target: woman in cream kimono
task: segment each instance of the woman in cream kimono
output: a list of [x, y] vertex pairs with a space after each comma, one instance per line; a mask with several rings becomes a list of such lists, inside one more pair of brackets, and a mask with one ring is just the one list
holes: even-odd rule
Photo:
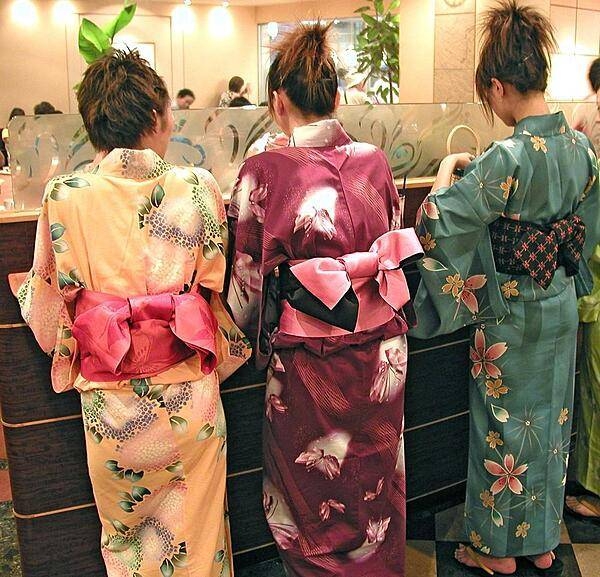
[[74, 388], [80, 391], [90, 476], [102, 526], [101, 549], [109, 577], [215, 577], [231, 574], [231, 554], [225, 508], [226, 427], [219, 392], [219, 378], [241, 364], [250, 352], [246, 341], [226, 315], [217, 298], [224, 281], [226, 216], [218, 185], [206, 170], [175, 168], [163, 160], [174, 122], [165, 84], [138, 54], [116, 51], [89, 66], [78, 91], [79, 108], [92, 144], [100, 152], [90, 172], [58, 176], [47, 184], [38, 226], [33, 268], [18, 295], [23, 314], [44, 351], [53, 355], [52, 384], [57, 393]]

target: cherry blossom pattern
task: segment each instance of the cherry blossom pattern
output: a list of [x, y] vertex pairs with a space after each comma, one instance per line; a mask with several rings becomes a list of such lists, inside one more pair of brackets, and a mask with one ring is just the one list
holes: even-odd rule
[[472, 362], [471, 374], [475, 380], [483, 371], [488, 377], [496, 379], [502, 375], [501, 370], [492, 362], [500, 358], [508, 349], [506, 342], [500, 342], [492, 344], [489, 348], [486, 348], [486, 343], [484, 331], [478, 328], [475, 332], [474, 343], [475, 347], [470, 347], [470, 359]]
[[461, 277], [460, 272], [446, 277], [446, 283], [442, 287], [442, 292], [446, 294], [451, 294], [459, 305], [463, 303], [472, 314], [479, 312], [479, 303], [474, 291], [482, 288], [487, 283], [487, 279], [486, 275], [474, 275], [464, 280]]
[[337, 511], [343, 514], [345, 511], [345, 505], [337, 500], [331, 499], [326, 500], [328, 501], [323, 501], [320, 506], [319, 511], [319, 515], [322, 521], [325, 521], [329, 519], [331, 514], [332, 509]]
[[489, 473], [495, 476], [500, 477], [490, 486], [490, 492], [495, 495], [501, 492], [507, 487], [515, 494], [521, 494], [523, 490], [523, 485], [517, 477], [525, 472], [528, 468], [528, 464], [523, 464], [515, 467], [515, 460], [513, 454], [505, 454], [503, 461], [503, 465], [487, 459], [484, 460], [484, 466]]
[[340, 465], [336, 455], [326, 455], [324, 450], [315, 448], [313, 448], [303, 452], [296, 458], [295, 463], [305, 465], [307, 470], [318, 469], [327, 479], [332, 480], [340, 475]]

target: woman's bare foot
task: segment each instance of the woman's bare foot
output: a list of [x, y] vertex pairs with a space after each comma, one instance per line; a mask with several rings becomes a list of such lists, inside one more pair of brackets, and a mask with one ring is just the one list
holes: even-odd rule
[[513, 574], [516, 570], [516, 560], [512, 557], [503, 558], [487, 556], [478, 553], [469, 546], [465, 546], [460, 544], [454, 554], [456, 560], [462, 564], [469, 567], [480, 568], [491, 576], [495, 573], [508, 575]]
[[538, 568], [543, 570], [548, 569], [551, 567], [555, 558], [555, 555], [553, 551], [549, 551], [539, 555], [529, 556], [525, 557]]
[[582, 495], [578, 496], [566, 496], [565, 503], [568, 510], [582, 517], [600, 518], [600, 498], [589, 495]]

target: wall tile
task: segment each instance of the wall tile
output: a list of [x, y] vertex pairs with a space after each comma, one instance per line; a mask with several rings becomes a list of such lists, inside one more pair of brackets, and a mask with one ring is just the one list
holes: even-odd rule
[[468, 12], [475, 13], [476, 4], [475, 0], [436, 0], [435, 7], [436, 14], [449, 14], [466, 13]]
[[465, 69], [463, 70], [435, 70], [434, 75], [434, 102], [472, 102], [474, 97], [474, 69]]
[[474, 68], [475, 19], [474, 14], [458, 14], [456, 15], [441, 15], [436, 17], [435, 28], [435, 69], [461, 69]]
[[600, 11], [600, 4], [599, 0], [577, 0], [577, 4], [578, 8], [583, 9], [588, 9], [593, 10]]
[[[577, 0], [551, 0], [551, 3], [550, 1], [551, 6], [560, 6], [577, 7]], [[594, 1], [596, 0], [591, 0]]]
[[573, 53], [575, 42], [577, 9], [560, 6], [552, 6], [550, 12], [551, 23], [555, 29], [557, 40], [560, 52]]
[[[583, 55], [598, 55], [600, 46], [600, 11], [585, 10], [577, 9], [577, 16], [576, 41], [576, 53]], [[600, 1], [596, 0], [598, 6]]]

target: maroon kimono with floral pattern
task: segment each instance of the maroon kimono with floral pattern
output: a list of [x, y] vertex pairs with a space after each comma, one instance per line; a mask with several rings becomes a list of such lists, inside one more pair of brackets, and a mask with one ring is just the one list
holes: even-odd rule
[[336, 120], [327, 120], [293, 130], [289, 146], [250, 157], [242, 166], [230, 206], [235, 251], [228, 300], [237, 323], [256, 344], [257, 362], [269, 365], [266, 393], [264, 439], [264, 506], [268, 522], [289, 576], [383, 577], [404, 575], [405, 523], [405, 482], [403, 448], [403, 409], [407, 351], [405, 335], [408, 323], [402, 310], [380, 326], [367, 330], [320, 338], [285, 334], [278, 327], [280, 269], [287, 264], [317, 257], [337, 257], [358, 251], [368, 251], [374, 241], [399, 225], [399, 199], [386, 158], [375, 146], [352, 142]]

